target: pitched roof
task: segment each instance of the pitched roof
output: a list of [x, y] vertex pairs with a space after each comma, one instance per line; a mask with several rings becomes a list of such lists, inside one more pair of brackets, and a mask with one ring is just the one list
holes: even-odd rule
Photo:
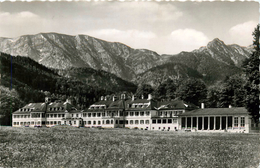
[[156, 108], [162, 110], [175, 109], [194, 109], [198, 108], [194, 105], [189, 103], [187, 103], [181, 100], [174, 100], [172, 101], [168, 101], [158, 102], [158, 108]]
[[[47, 103], [30, 103], [26, 105], [13, 113], [14, 114], [30, 114], [30, 112], [45, 112], [46, 104]], [[52, 102], [47, 105], [47, 112], [49, 113], [56, 112], [54, 113], [58, 112], [62, 112], [66, 110], [66, 109], [68, 110], [73, 109], [71, 104], [70, 103]], [[50, 108], [57, 108], [53, 111], [50, 111]], [[63, 109], [59, 108], [56, 107], [63, 107]]]
[[37, 112], [44, 111], [45, 106], [46, 107], [45, 105], [47, 104], [43, 103], [32, 103], [28, 104], [18, 110], [13, 113], [14, 114], [28, 114], [32, 111], [27, 109], [33, 109], [34, 112]]
[[204, 116], [209, 115], [247, 115], [249, 114], [246, 109], [247, 108], [242, 107], [239, 107], [235, 108], [212, 108], [198, 109], [187, 112], [180, 114], [178, 115], [181, 116], [191, 116], [206, 115]]
[[124, 101], [122, 100], [118, 100], [116, 101], [112, 101], [108, 108], [109, 109], [123, 109], [124, 107]]

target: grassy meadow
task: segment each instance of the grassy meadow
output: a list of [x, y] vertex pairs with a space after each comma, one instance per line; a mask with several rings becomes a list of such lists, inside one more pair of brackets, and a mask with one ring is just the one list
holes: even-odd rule
[[212, 133], [189, 133], [167, 132], [137, 130], [117, 129], [104, 129], [104, 130], [85, 128], [22, 128], [0, 127], [0, 167], [38, 167], [48, 167], [55, 168], [66, 167], [70, 168], [79, 167], [88, 167], [93, 168], [108, 167], [115, 168], [130, 167], [144, 168], [142, 167], [155, 168], [167, 167], [171, 168], [178, 167], [198, 167], [203, 168], [207, 167], [222, 168], [228, 167], [233, 168], [242, 168], [247, 167], [258, 168], [260, 161], [260, 134], [234, 134], [226, 133], [222, 134]]

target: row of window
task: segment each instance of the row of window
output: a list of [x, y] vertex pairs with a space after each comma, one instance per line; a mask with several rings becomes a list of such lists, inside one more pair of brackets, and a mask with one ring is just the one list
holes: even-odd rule
[[51, 107], [50, 106], [49, 111], [63, 111], [64, 109], [64, 107]]
[[61, 117], [64, 118], [65, 116], [65, 114], [47, 114], [47, 118], [58, 118], [56, 117], [61, 118]]
[[146, 108], [150, 105], [129, 105], [129, 108]]
[[23, 112], [29, 111], [27, 112], [32, 111], [33, 111], [33, 109], [27, 108], [23, 109], [18, 110], [20, 111], [24, 111]]
[[30, 115], [15, 115], [12, 117], [17, 118], [30, 118]]
[[150, 116], [150, 112], [148, 111], [144, 112], [126, 112], [126, 116], [142, 116], [147, 115], [145, 116]]
[[233, 127], [238, 128], [240, 124], [240, 127], [245, 127], [245, 117], [234, 117], [230, 116], [226, 117], [227, 116], [222, 117], [218, 116], [216, 117], [210, 116], [212, 117], [183, 117], [181, 118], [181, 122], [182, 128], [189, 127], [187, 128], [195, 127], [199, 126], [199, 129], [211, 129], [209, 130], [216, 129], [225, 129], [229, 128], [230, 129]]
[[[124, 124], [124, 121], [126, 125], [131, 124], [131, 125], [134, 124], [149, 124], [149, 120], [124, 120], [126, 121], [122, 120], [115, 120], [115, 125], [116, 124]], [[96, 125], [101, 125], [101, 121], [84, 121], [84, 125], [93, 125], [91, 124], [95, 125], [98, 124]], [[113, 124], [114, 122], [113, 120], [102, 120], [102, 124]]]
[[30, 125], [36, 125], [34, 124], [39, 125], [42, 123], [40, 121], [36, 122], [32, 121], [33, 122], [13, 122], [13, 125], [25, 125], [23, 126]]
[[164, 112], [160, 111], [158, 112], [158, 116], [162, 116], [167, 117], [168, 116], [169, 117], [173, 115], [177, 115], [182, 113], [181, 109], [180, 111], [166, 111]]
[[[118, 112], [114, 112], [108, 111], [109, 112], [104, 113], [106, 112], [100, 113], [83, 113], [83, 117], [99, 117], [103, 116], [101, 117], [109, 116], [113, 117], [114, 116], [123, 116], [123, 112], [122, 111]], [[150, 116], [150, 112], [148, 111], [144, 112], [127, 112], [126, 111], [125, 116]]]
[[152, 124], [168, 124], [177, 123], [177, 119], [153, 119], [152, 122]]

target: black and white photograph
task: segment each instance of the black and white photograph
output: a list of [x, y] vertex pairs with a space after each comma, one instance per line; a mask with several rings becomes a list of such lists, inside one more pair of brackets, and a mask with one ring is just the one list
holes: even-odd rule
[[135, 0], [123, 1], [119, 0], [59, 1], [0, 1], [0, 168], [12, 167], [19, 168], [35, 167], [58, 168], [182, 168], [190, 167], [199, 168], [260, 168], [260, 97], [259, 93], [260, 89], [260, 46], [259, 39], [260, 7], [258, 1], [195, 1], [169, 1]]

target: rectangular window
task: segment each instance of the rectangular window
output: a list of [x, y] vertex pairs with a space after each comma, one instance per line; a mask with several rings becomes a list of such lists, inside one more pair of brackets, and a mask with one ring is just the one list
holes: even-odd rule
[[65, 114], [62, 114], [62, 117], [65, 117]]
[[130, 115], [128, 114], [130, 113], [126, 112], [126, 116]]
[[52, 117], [50, 118], [53, 118], [53, 114], [49, 115]]
[[119, 120], [119, 124], [124, 124], [124, 120]]
[[133, 120], [130, 120], [130, 124], [133, 124]]
[[161, 124], [161, 119], [157, 119], [157, 123], [160, 124]]
[[135, 124], [139, 124], [139, 120], [135, 120]]
[[91, 113], [88, 113], [88, 117], [91, 117]]
[[162, 112], [159, 112], [159, 116], [162, 116]]
[[140, 112], [140, 116], [144, 116], [144, 112]]
[[144, 124], [144, 120], [140, 120], [140, 124]]
[[72, 117], [74, 117], [74, 114], [71, 114]]
[[147, 120], [146, 119], [145, 124], [149, 124], [149, 120]]
[[101, 115], [101, 113], [97, 113], [97, 117], [100, 117]]
[[96, 117], [96, 113], [92, 113], [92, 117]]
[[58, 124], [61, 125], [61, 121], [58, 121]]
[[91, 121], [88, 121], [88, 125], [91, 125]]
[[234, 117], [234, 127], [238, 127], [238, 117]]
[[167, 112], [164, 112], [164, 116], [166, 117], [167, 116]]
[[59, 119], [61, 116], [61, 114], [58, 114]]
[[139, 116], [139, 112], [135, 112], [135, 116]]
[[74, 121], [74, 126], [76, 123], [76, 121]]
[[83, 117], [86, 117], [86, 113], [83, 113]]
[[163, 124], [166, 124], [167, 123], [165, 118], [164, 120], [163, 118]]
[[134, 114], [134, 112], [130, 112], [130, 116], [133, 116]]
[[241, 127], [245, 127], [245, 117], [241, 117]]
[[77, 119], [79, 116], [77, 113], [76, 115]]
[[98, 125], [101, 125], [101, 121], [98, 121]]
[[149, 116], [150, 114], [150, 112], [148, 110], [146, 113], [146, 116]]
[[103, 118], [105, 115], [104, 111], [102, 114]]
[[54, 121], [55, 126], [57, 123], [57, 121]]
[[156, 119], [153, 119], [152, 122], [154, 124], [156, 124]]
[[54, 114], [55, 119], [57, 116], [57, 114]]
[[168, 123], [172, 123], [172, 119], [168, 119]]
[[125, 120], [125, 124], [127, 125], [128, 124], [128, 120]]
[[93, 121], [93, 125], [96, 125], [96, 121]]

